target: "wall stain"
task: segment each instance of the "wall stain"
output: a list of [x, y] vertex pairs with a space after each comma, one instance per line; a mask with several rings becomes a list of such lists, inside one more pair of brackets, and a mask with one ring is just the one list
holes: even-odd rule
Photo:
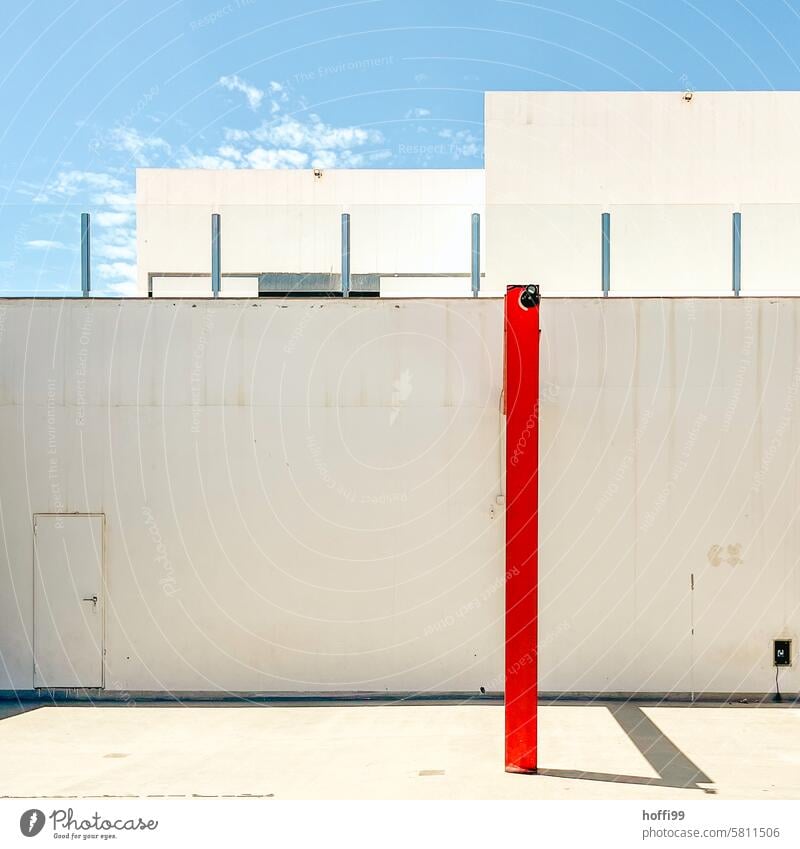
[[734, 567], [743, 563], [741, 542], [723, 546], [715, 544], [710, 547], [707, 556], [710, 565], [716, 567], [724, 563]]

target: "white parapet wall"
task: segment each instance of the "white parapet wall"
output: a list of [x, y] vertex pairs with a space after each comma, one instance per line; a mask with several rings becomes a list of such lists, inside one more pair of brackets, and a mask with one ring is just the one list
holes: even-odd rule
[[798, 248], [800, 233], [800, 92], [730, 92], [487, 92], [485, 101], [487, 237], [487, 291], [499, 292], [509, 283], [538, 281], [546, 292], [592, 294], [601, 291], [601, 213], [611, 214], [611, 293], [678, 295], [726, 294], [732, 291], [732, 214], [741, 212], [742, 293], [799, 293]]
[[338, 274], [341, 270], [341, 215], [350, 214], [352, 274], [379, 274], [382, 293], [389, 295], [457, 296], [470, 294], [471, 242], [471, 216], [483, 213], [484, 185], [483, 170], [325, 170], [253, 170], [137, 169], [137, 202], [138, 294], [146, 296], [151, 277], [154, 296], [208, 296], [211, 286], [211, 214], [220, 214], [222, 296], [257, 296], [259, 273]]
[[[498, 299], [398, 300], [5, 300], [0, 341], [0, 519], [0, 690], [34, 687], [34, 637], [49, 614], [47, 599], [103, 612], [103, 685], [109, 692], [499, 691], [503, 684], [502, 302]], [[800, 299], [544, 299], [542, 309], [540, 523], [541, 689], [577, 692], [767, 692], [774, 686], [772, 639], [800, 639], [800, 460]], [[83, 563], [73, 562], [34, 603], [34, 514], [104, 515], [103, 585], [98, 603], [76, 580]], [[800, 683], [796, 665], [781, 672], [781, 689], [795, 693]]]

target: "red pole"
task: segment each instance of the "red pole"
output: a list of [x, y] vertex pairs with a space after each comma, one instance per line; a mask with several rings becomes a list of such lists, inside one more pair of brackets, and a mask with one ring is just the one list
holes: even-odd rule
[[537, 667], [538, 588], [538, 439], [539, 387], [539, 286], [510, 286], [505, 297], [505, 387], [506, 435], [506, 575], [505, 696], [505, 767], [507, 772], [529, 773], [537, 770], [537, 708], [538, 690]]

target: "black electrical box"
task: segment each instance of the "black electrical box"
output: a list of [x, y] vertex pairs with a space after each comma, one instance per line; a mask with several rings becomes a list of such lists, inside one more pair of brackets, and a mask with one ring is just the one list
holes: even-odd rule
[[791, 666], [791, 640], [774, 640], [773, 665], [777, 667], [782, 666]]

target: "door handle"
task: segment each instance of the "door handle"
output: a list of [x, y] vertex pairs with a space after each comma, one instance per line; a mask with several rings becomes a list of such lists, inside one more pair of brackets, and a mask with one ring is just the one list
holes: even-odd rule
[[94, 607], [95, 608], [96, 608], [98, 600], [98, 595], [94, 595], [90, 597], [86, 597], [82, 598], [82, 601], [88, 602], [92, 602]]

